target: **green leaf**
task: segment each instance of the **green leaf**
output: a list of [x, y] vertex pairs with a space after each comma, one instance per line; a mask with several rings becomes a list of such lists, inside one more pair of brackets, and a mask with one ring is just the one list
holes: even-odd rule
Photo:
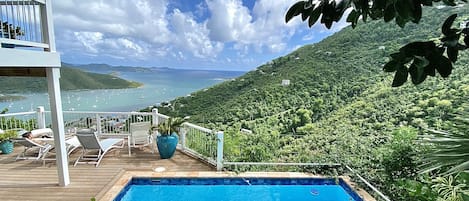
[[394, 5], [390, 4], [392, 5], [388, 5], [385, 9], [384, 14], [384, 21], [387, 22], [392, 21], [390, 20], [394, 19], [396, 13], [394, 9]]
[[401, 64], [398, 68], [393, 80], [392, 87], [397, 87], [401, 86], [407, 81], [408, 77], [408, 70], [405, 66]]
[[361, 0], [358, 2], [360, 2], [362, 10], [362, 19], [365, 23], [366, 21], [368, 16], [369, 6], [369, 0]]
[[458, 49], [455, 47], [448, 47], [447, 49], [447, 53], [448, 57], [453, 63], [457, 61], [458, 53]]
[[376, 9], [377, 9], [381, 10], [385, 8], [386, 6], [386, 0], [374, 0], [373, 3], [373, 7], [371, 8]]
[[432, 63], [428, 63], [430, 64], [426, 66], [428, 67], [425, 67], [424, 72], [425, 70], [425, 74], [433, 77], [436, 75], [436, 65], [433, 65]]
[[426, 79], [427, 75], [425, 72], [425, 67], [430, 63], [425, 58], [421, 57], [416, 57], [413, 62], [409, 68], [409, 72], [411, 76], [413, 84], [415, 84], [416, 85], [421, 83]]
[[308, 22], [309, 27], [311, 27], [316, 23], [319, 18], [319, 17], [321, 14], [322, 9], [322, 5], [319, 5], [318, 7], [313, 10], [310, 14], [310, 16]]
[[458, 46], [458, 42], [460, 38], [460, 34], [458, 33], [456, 33], [456, 29], [452, 29], [450, 30], [451, 34], [449, 35], [444, 36], [441, 40], [443, 42], [445, 46], [452, 47], [456, 47]]
[[413, 42], [406, 45], [399, 49], [399, 51], [407, 57], [411, 57], [416, 55], [419, 56], [425, 56], [431, 54], [431, 53], [436, 47], [435, 43], [431, 41], [426, 41], [424, 42]]
[[442, 57], [438, 58], [438, 65], [436, 67], [437, 70], [441, 76], [445, 78], [449, 76], [451, 74], [453, 67], [451, 62], [447, 57], [441, 56]]
[[394, 18], [396, 18], [396, 24], [402, 28], [404, 28], [407, 21], [398, 15]]
[[305, 6], [307, 2], [305, 1], [301, 1], [294, 4], [294, 5], [290, 7], [286, 14], [285, 18], [285, 22], [287, 23], [294, 17], [300, 14], [305, 10]]
[[455, 0], [443, 0], [443, 2], [447, 5], [454, 6], [458, 5], [453, 1]]
[[385, 66], [383, 68], [384, 71], [387, 72], [395, 72], [398, 68], [399, 64], [400, 65], [398, 61], [393, 59], [394, 60], [392, 60], [385, 64]]
[[432, 6], [433, 4], [432, 5], [433, 0], [421, 0], [421, 3], [425, 6]]
[[334, 20], [335, 12], [335, 6], [334, 8], [335, 1], [333, 5], [333, 3], [328, 4], [324, 4], [322, 11], [322, 15], [321, 22], [322, 23], [326, 26], [327, 29], [330, 29]]
[[303, 10], [301, 14], [302, 21], [305, 21], [307, 18], [308, 20], [308, 18], [313, 10], [312, 6], [311, 8]]
[[449, 16], [445, 21], [442, 26], [442, 33], [446, 36], [453, 34], [454, 34], [451, 28], [452, 25], [457, 16], [457, 14], [452, 14], [454, 15]]
[[359, 16], [360, 18], [360, 13], [358, 11], [354, 10], [352, 10], [350, 14], [348, 16], [346, 20], [348, 22], [352, 23], [352, 28], [355, 28], [358, 22]]
[[412, 15], [412, 0], [397, 0], [394, 5], [396, 11], [401, 18], [405, 20], [410, 20]]
[[393, 59], [398, 60], [403, 60], [405, 57], [406, 56], [400, 53], [402, 52], [396, 52], [398, 53], [393, 53], [389, 56]]
[[413, 9], [414, 7], [412, 14], [412, 18], [413, 18], [412, 22], [417, 23], [419, 22], [422, 16], [422, 8], [420, 4], [420, 1], [415, 0], [411, 1], [413, 2]]
[[350, 4], [349, 0], [348, 0], [337, 1], [339, 2], [334, 1], [330, 3], [335, 7], [335, 12], [336, 10], [334, 17], [333, 16], [334, 21], [338, 22], [342, 17], [345, 11], [349, 6], [350, 8]]

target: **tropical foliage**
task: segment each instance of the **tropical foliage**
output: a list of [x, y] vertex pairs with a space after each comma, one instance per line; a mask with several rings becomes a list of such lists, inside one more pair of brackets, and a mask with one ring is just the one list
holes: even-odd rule
[[443, 131], [429, 130], [429, 135], [424, 137], [424, 141], [432, 144], [434, 147], [424, 160], [426, 163], [425, 168], [422, 172], [427, 172], [436, 169], [446, 168], [446, 174], [452, 174], [463, 171], [469, 170], [469, 135], [468, 130], [469, 126], [469, 107], [465, 106], [463, 111], [459, 112], [452, 121], [453, 125], [449, 129], [449, 131]]
[[6, 130], [2, 135], [0, 132], [0, 142], [12, 139], [12, 138], [16, 138], [17, 136], [17, 132], [13, 130]]
[[159, 124], [158, 125], [156, 129], [160, 135], [170, 135], [175, 132], [178, 132], [180, 127], [185, 121], [183, 118], [174, 117], [176, 118], [170, 117], [163, 122]]
[[[429, 76], [435, 76], [437, 71], [442, 77], [446, 77], [450, 75], [453, 69], [453, 65], [457, 60], [459, 51], [469, 48], [469, 28], [467, 25], [462, 29], [451, 27], [458, 14], [453, 14], [447, 18], [443, 24], [441, 29], [444, 36], [436, 43], [434, 39], [427, 41], [420, 41], [410, 43], [399, 49], [399, 52], [391, 54], [391, 60], [385, 65], [384, 70], [388, 72], [396, 72], [392, 86], [396, 87], [401, 86], [405, 83], [410, 75], [414, 84], [420, 84]], [[435, 2], [440, 2], [440, 0], [399, 0], [395, 1], [377, 0], [313, 0], [308, 1], [299, 1], [290, 8], [286, 14], [286, 22], [290, 21], [294, 16], [301, 15], [303, 21], [307, 20], [310, 27], [322, 16], [320, 22], [324, 24], [327, 28], [331, 28], [333, 22], [338, 22], [342, 17], [348, 8], [352, 8], [347, 18], [347, 22], [351, 23], [352, 27], [356, 27], [360, 18], [365, 22], [370, 18], [374, 20], [384, 19], [385, 23], [395, 19], [396, 24], [403, 28], [408, 22], [420, 23], [423, 11], [423, 6], [433, 6]], [[448, 6], [457, 6], [458, 0], [444, 0], [443, 3]]]
[[[396, 30], [395, 25], [373, 20], [365, 25], [360, 24], [354, 29], [348, 27], [319, 43], [305, 46], [283, 57], [278, 58], [238, 78], [172, 101], [173, 108], [161, 106], [159, 112], [172, 116], [191, 116], [191, 121], [212, 129], [225, 131], [225, 161], [243, 162], [284, 162], [339, 163], [348, 165], [374, 184], [393, 200], [416, 201], [446, 199], [444, 186], [464, 199], [463, 191], [467, 190], [465, 174], [452, 175], [453, 179], [450, 183], [450, 176], [444, 173], [452, 167], [445, 167], [426, 173], [418, 174], [428, 161], [423, 160], [425, 156], [429, 156], [437, 146], [428, 141], [422, 141], [421, 135], [428, 136], [428, 129], [453, 132], [458, 117], [465, 108], [469, 94], [469, 57], [466, 51], [461, 51], [450, 76], [443, 80], [439, 75], [418, 85], [406, 84], [398, 88], [390, 88], [393, 78], [382, 72], [382, 68], [389, 60], [385, 57], [388, 53], [398, 51], [401, 46], [417, 39], [431, 40], [441, 35], [434, 27], [441, 27], [439, 19], [431, 16], [439, 16], [445, 13], [458, 13], [461, 19], [456, 19], [454, 23], [459, 23], [464, 19], [469, 19], [469, 7], [442, 7], [431, 9], [425, 7], [420, 25], [408, 24], [405, 28]], [[227, 167], [235, 170], [291, 170], [283, 167]], [[301, 168], [299, 169], [324, 174], [333, 174], [330, 168]], [[290, 85], [282, 85], [282, 80], [290, 80]], [[248, 129], [253, 133], [242, 133], [240, 129]]]

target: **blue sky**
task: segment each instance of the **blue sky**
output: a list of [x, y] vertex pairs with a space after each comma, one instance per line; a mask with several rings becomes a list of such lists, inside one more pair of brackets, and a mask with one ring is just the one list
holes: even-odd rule
[[298, 18], [285, 25], [284, 16], [286, 11], [296, 0], [179, 0], [134, 0], [130, 1], [116, 0], [57, 0], [53, 2], [55, 29], [57, 48], [61, 55], [64, 62], [77, 64], [100, 63], [115, 65], [198, 69], [237, 70], [247, 71], [251, 70], [273, 59], [286, 54], [303, 45], [317, 42], [347, 25], [344, 21], [334, 25], [332, 29], [328, 30], [321, 25], [317, 24], [310, 29]]

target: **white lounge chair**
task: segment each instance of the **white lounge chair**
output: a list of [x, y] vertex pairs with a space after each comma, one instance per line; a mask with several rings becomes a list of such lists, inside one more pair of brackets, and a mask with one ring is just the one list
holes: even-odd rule
[[19, 154], [16, 158], [16, 160], [44, 160], [46, 154], [54, 147], [50, 144], [40, 144], [34, 141], [27, 138], [19, 138], [14, 140], [14, 142], [21, 144], [25, 147], [24, 148], [23, 152]]
[[[74, 166], [80, 163], [94, 164], [98, 167], [103, 157], [107, 152], [113, 148], [122, 148], [124, 144], [124, 139], [113, 138], [109, 138], [101, 140], [98, 139], [95, 132], [89, 129], [85, 129], [83, 130], [79, 130], [76, 135], [79, 141], [83, 148], [82, 153], [75, 162]], [[88, 154], [92, 151], [97, 151], [97, 154]], [[117, 146], [120, 142], [121, 146]]]
[[[129, 129], [131, 134], [130, 138], [132, 147], [136, 147], [143, 146], [153, 145], [153, 136], [149, 134], [149, 130], [151, 126], [151, 122], [138, 122], [136, 123], [130, 123], [130, 129]], [[154, 148], [155, 147], [152, 147], [152, 153]]]
[[81, 145], [81, 144], [76, 136], [74, 136], [70, 138], [65, 141], [66, 145], [67, 153], [67, 155], [69, 155], [76, 149], [82, 146]]

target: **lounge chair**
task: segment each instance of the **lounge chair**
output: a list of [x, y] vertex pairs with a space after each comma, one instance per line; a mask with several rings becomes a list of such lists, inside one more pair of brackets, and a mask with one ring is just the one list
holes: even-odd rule
[[81, 147], [81, 145], [77, 137], [75, 136], [74, 136], [70, 138], [65, 141], [66, 145], [67, 153], [67, 155], [69, 155], [76, 149], [80, 147]]
[[[14, 142], [21, 144], [25, 147], [24, 148], [23, 152], [19, 154], [16, 158], [16, 160], [22, 160], [20, 159], [27, 160], [44, 160], [44, 159], [47, 154], [53, 147], [51, 144], [41, 144], [27, 138], [19, 138], [14, 140]], [[29, 154], [31, 156], [26, 156]]]
[[[85, 129], [77, 131], [76, 135], [80, 143], [83, 148], [82, 153], [75, 162], [74, 167], [79, 163], [87, 163], [96, 164], [96, 167], [98, 167], [103, 157], [107, 152], [113, 148], [122, 148], [124, 144], [124, 139], [113, 138], [109, 138], [101, 140], [99, 140], [95, 132], [89, 129]], [[97, 151], [97, 154], [88, 154], [92, 151]], [[121, 146], [117, 146], [120, 142]]]
[[[132, 147], [144, 146], [153, 145], [153, 141], [152, 137], [153, 136], [148, 133], [151, 126], [151, 122], [139, 122], [135, 123], [130, 123], [130, 131], [131, 135], [130, 138]], [[152, 147], [152, 153], [153, 151], [153, 147]]]

